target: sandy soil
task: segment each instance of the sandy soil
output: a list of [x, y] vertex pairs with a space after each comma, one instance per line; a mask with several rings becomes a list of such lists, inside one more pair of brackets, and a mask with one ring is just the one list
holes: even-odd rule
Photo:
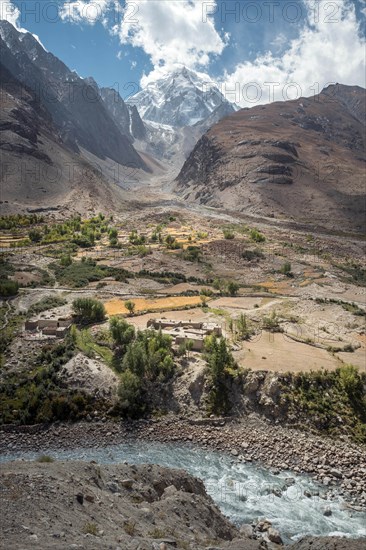
[[[135, 304], [135, 311], [158, 310], [165, 310], [170, 308], [190, 306], [200, 304], [201, 301], [199, 296], [179, 296], [175, 297], [168, 297], [152, 299], [138, 298], [132, 300]], [[104, 304], [107, 312], [109, 315], [124, 314], [129, 313], [124, 304], [126, 302], [119, 299], [113, 299]]]
[[[233, 353], [239, 364], [246, 368], [257, 370], [267, 370], [281, 372], [297, 372], [324, 369], [333, 370], [342, 364], [342, 363], [326, 351], [306, 344], [295, 342], [284, 334], [263, 331], [250, 341], [243, 343], [243, 349]], [[345, 354], [349, 356], [353, 356], [353, 354]]]

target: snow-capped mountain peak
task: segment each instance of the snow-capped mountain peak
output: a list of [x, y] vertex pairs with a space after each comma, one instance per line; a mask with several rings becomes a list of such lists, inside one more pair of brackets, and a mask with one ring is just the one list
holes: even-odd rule
[[[136, 106], [141, 116], [144, 120], [170, 125], [174, 127], [192, 126], [199, 122], [204, 120], [219, 107], [224, 103], [230, 111], [230, 104], [223, 96], [216, 85], [190, 69], [182, 67], [147, 85], [144, 89], [128, 100], [128, 103]], [[236, 110], [232, 106], [232, 111]]]

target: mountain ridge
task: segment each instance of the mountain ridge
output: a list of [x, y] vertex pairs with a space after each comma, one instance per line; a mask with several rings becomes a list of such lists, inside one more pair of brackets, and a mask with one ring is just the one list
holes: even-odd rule
[[187, 200], [268, 217], [291, 218], [327, 226], [343, 224], [346, 229], [359, 231], [364, 229], [365, 190], [364, 186], [365, 166], [365, 90], [361, 88], [337, 85], [328, 88], [315, 97], [275, 103], [241, 110], [225, 118], [210, 128], [198, 142], [181, 169], [175, 183], [175, 190]]

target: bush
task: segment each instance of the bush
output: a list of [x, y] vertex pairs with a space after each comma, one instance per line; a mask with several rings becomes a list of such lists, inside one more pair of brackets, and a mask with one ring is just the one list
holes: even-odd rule
[[230, 281], [227, 285], [227, 290], [231, 297], [232, 296], [236, 296], [238, 292], [240, 287], [239, 284], [234, 281]]
[[193, 262], [200, 262], [201, 258], [201, 251], [200, 247], [189, 245], [183, 253], [183, 257], [186, 261]]
[[288, 277], [293, 277], [293, 274], [291, 268], [291, 263], [289, 262], [285, 262], [282, 266], [280, 270], [280, 272]]
[[72, 259], [70, 254], [66, 254], [66, 255], [61, 256], [60, 261], [60, 265], [66, 267], [71, 265], [72, 263]]
[[85, 324], [90, 324], [99, 322], [104, 321], [106, 313], [103, 303], [95, 299], [89, 298], [79, 298], [73, 301], [73, 307], [74, 313], [80, 323]]
[[54, 296], [50, 295], [43, 298], [31, 306], [28, 310], [28, 314], [33, 315], [46, 311], [53, 308], [63, 306], [68, 302], [66, 300], [58, 296]]
[[264, 255], [260, 250], [256, 249], [254, 250], [245, 250], [242, 254], [242, 258], [250, 262], [254, 260], [258, 260], [264, 258]]
[[31, 229], [28, 234], [30, 241], [34, 243], [40, 242], [42, 239], [42, 235], [40, 231], [36, 229]]
[[146, 240], [145, 236], [141, 235], [140, 236], [136, 230], [134, 230], [130, 233], [129, 238], [129, 240], [131, 244], [138, 246], [145, 244]]
[[169, 234], [168, 234], [165, 240], [166, 245], [167, 249], [175, 250], [178, 249], [182, 248], [181, 244], [177, 241], [175, 237]]
[[142, 404], [140, 399], [141, 395], [142, 385], [141, 380], [138, 375], [134, 374], [130, 369], [128, 369], [121, 373], [120, 382], [118, 390], [118, 394], [122, 410], [126, 412], [132, 416], [140, 412]]
[[277, 315], [275, 311], [272, 311], [271, 315], [269, 316], [264, 317], [262, 321], [262, 328], [266, 330], [268, 330], [272, 332], [282, 332]]
[[37, 462], [42, 463], [53, 463], [54, 461], [54, 460], [51, 456], [47, 455], [40, 455], [36, 460]]
[[265, 240], [265, 236], [255, 229], [252, 229], [250, 232], [250, 237], [253, 241], [258, 243], [266, 241]]
[[10, 280], [1, 280], [0, 283], [0, 296], [5, 297], [11, 297], [17, 295], [19, 289], [19, 285], [18, 282]]
[[230, 240], [234, 239], [235, 238], [235, 234], [232, 230], [228, 229], [223, 229], [223, 234], [225, 239]]

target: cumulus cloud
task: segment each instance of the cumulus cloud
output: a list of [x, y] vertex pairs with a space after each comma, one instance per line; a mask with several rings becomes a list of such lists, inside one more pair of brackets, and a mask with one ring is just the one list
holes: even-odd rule
[[216, 7], [216, 0], [211, 1], [208, 10], [206, 0], [134, 0], [122, 6], [120, 0], [70, 0], [62, 5], [60, 11], [60, 18], [76, 24], [84, 23], [91, 25], [101, 22], [114, 35], [118, 37], [121, 44], [140, 48], [148, 55], [153, 66], [152, 71], [147, 75], [143, 75], [141, 85], [154, 81], [171, 71], [183, 65], [195, 69], [207, 67], [213, 56], [221, 54], [229, 38], [227, 34], [222, 38], [215, 28], [212, 15]]
[[314, 1], [304, 0], [307, 11], [307, 19], [298, 37], [290, 42], [289, 46], [282, 55], [275, 55], [270, 51], [251, 62], [240, 63], [231, 74], [225, 73], [221, 83], [222, 91], [226, 97], [243, 107], [278, 100], [291, 99], [302, 96], [310, 96], [321, 91], [327, 84], [337, 82], [352, 85], [359, 85], [365, 87], [364, 65], [365, 61], [365, 39], [361, 35], [359, 23], [356, 16], [355, 6], [347, 0], [338, 0], [330, 3], [322, 2], [315, 3], [318, 11], [314, 11]]
[[12, 0], [0, 0], [0, 19], [2, 20], [6, 20], [12, 24], [16, 27], [18, 27], [18, 20], [20, 15], [20, 11], [19, 10], [11, 1]]
[[69, 21], [73, 23], [86, 23], [90, 25], [93, 25], [99, 21], [106, 25], [107, 21], [106, 14], [113, 7], [119, 3], [114, 0], [71, 0], [62, 5], [59, 12], [60, 18], [65, 21]]
[[[227, 36], [223, 39], [216, 30], [213, 19], [209, 16], [203, 18], [203, 0], [171, 0], [167, 2], [152, 0], [138, 0], [126, 6], [120, 23], [113, 26], [112, 32], [118, 36], [122, 44], [127, 44], [141, 48], [149, 56], [154, 68], [149, 75], [144, 75], [141, 82], [143, 86], [147, 83], [160, 78], [163, 74], [183, 65], [193, 69], [207, 67], [213, 55], [221, 54], [226, 44]], [[211, 2], [213, 7], [215, 2]]]

